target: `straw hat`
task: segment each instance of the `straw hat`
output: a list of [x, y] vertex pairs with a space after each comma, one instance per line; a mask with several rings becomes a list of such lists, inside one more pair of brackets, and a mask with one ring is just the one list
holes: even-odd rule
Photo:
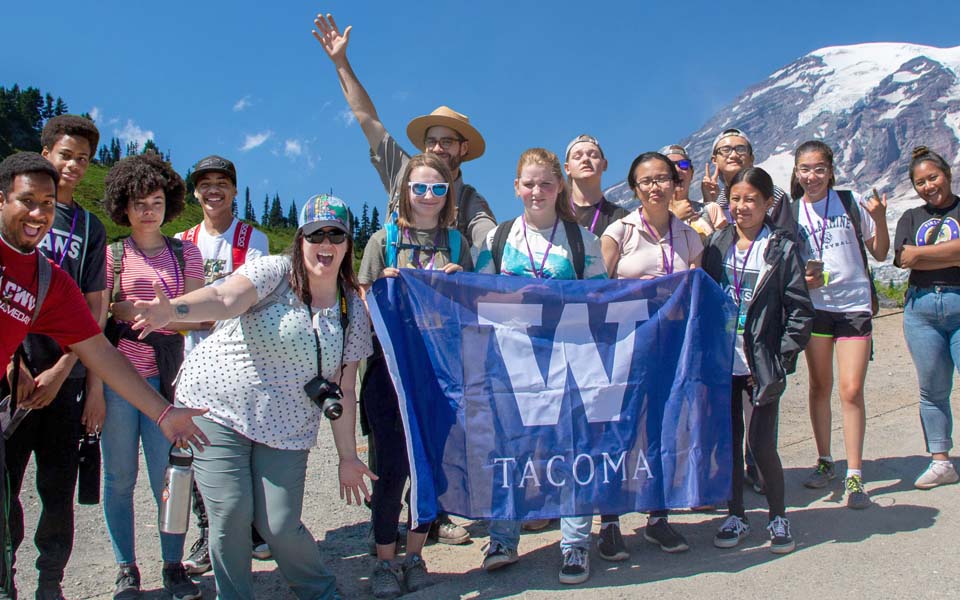
[[485, 142], [480, 133], [471, 125], [467, 116], [457, 112], [446, 106], [440, 106], [430, 113], [413, 119], [407, 127], [407, 135], [413, 145], [421, 151], [424, 151], [424, 142], [427, 130], [434, 126], [445, 126], [459, 133], [469, 144], [467, 153], [463, 158], [464, 162], [481, 157], [485, 150]]

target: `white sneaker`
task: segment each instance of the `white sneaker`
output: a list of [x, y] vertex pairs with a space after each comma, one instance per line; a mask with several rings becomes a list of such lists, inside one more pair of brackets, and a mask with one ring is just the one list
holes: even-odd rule
[[919, 489], [930, 489], [943, 485], [956, 483], [960, 478], [953, 463], [949, 461], [932, 461], [928, 467], [916, 480], [914, 486]]

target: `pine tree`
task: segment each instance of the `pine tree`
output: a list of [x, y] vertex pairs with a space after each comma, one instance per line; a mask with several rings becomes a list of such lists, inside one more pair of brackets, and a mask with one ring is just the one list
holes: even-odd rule
[[293, 228], [297, 228], [298, 216], [295, 199], [291, 202], [287, 217], [287, 227]]
[[54, 116], [54, 101], [53, 97], [50, 93], [46, 93], [44, 100], [44, 106], [41, 112], [42, 116], [44, 120], [48, 120]]
[[370, 230], [369, 235], [371, 235], [379, 230], [381, 227], [379, 220], [379, 213], [377, 207], [374, 207], [371, 212], [370, 225]]
[[152, 139], [148, 139], [143, 146], [142, 153], [145, 153], [149, 151], [152, 151], [157, 154], [161, 154], [157, 145]]
[[245, 201], [243, 221], [244, 220], [251, 223], [255, 223], [256, 219], [252, 203], [250, 197], [250, 190], [248, 186], [245, 189]]
[[67, 105], [59, 96], [56, 100], [54, 108], [54, 116], [59, 116], [65, 114], [69, 112]]
[[355, 241], [359, 247], [365, 247], [371, 234], [370, 227], [370, 221], [368, 213], [368, 206], [366, 202], [363, 204], [359, 231]]
[[260, 224], [264, 226], [269, 226], [269, 194], [265, 194], [263, 209], [261, 216]]
[[275, 193], [273, 200], [270, 207], [269, 217], [270, 225], [273, 227], [282, 227], [284, 223], [284, 219], [283, 215], [281, 202], [278, 193]]
[[121, 147], [120, 142], [118, 138], [115, 137], [111, 139], [111, 157], [110, 164], [112, 165], [119, 161], [121, 156]]

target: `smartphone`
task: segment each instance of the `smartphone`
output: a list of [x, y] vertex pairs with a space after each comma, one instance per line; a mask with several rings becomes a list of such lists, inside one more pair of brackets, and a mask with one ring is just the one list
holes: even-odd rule
[[810, 275], [815, 275], [823, 272], [824, 264], [822, 260], [813, 259], [809, 259], [806, 263], [806, 273]]

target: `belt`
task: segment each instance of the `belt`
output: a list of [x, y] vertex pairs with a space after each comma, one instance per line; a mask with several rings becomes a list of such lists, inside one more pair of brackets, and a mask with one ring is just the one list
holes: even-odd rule
[[952, 286], [936, 285], [927, 287], [909, 286], [916, 293], [931, 293], [929, 292], [942, 293], [946, 292], [953, 293], [960, 293], [960, 286]]

